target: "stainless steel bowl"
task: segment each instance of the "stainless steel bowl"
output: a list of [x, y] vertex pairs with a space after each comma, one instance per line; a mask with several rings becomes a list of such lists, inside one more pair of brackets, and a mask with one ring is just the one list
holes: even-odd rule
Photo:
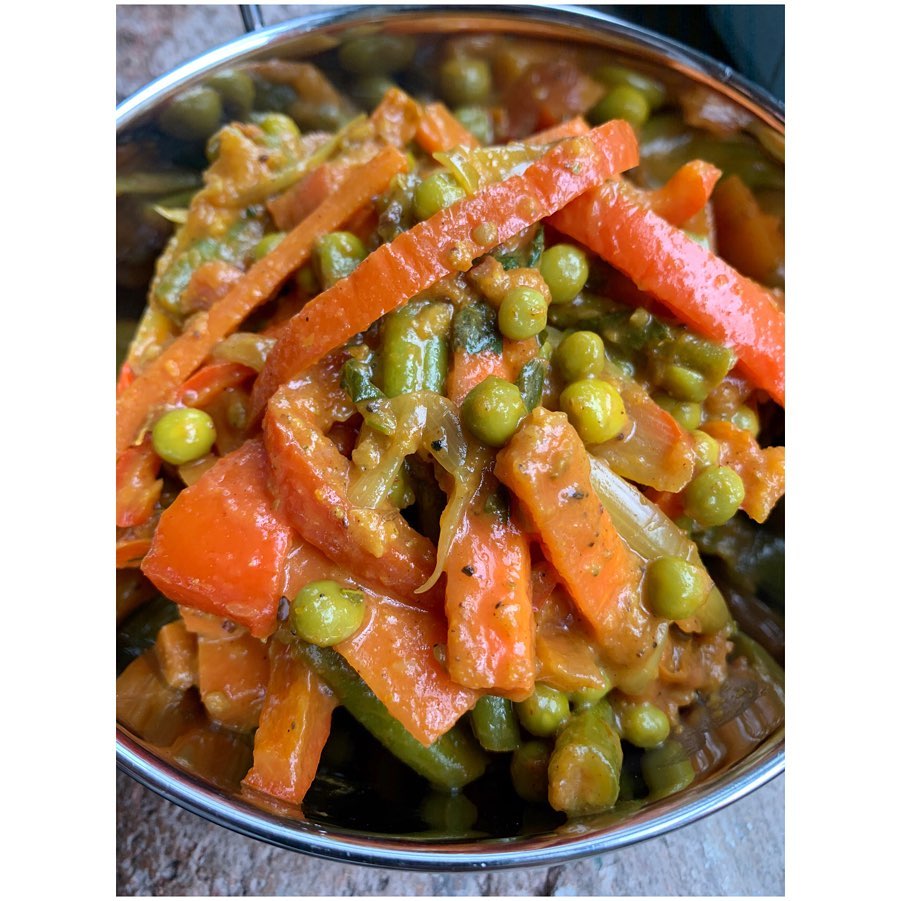
[[[636, 843], [684, 826], [739, 800], [784, 771], [784, 729], [773, 732], [743, 759], [671, 797], [627, 815], [606, 814], [551, 830], [506, 838], [439, 842], [371, 833], [319, 823], [283, 809], [263, 809], [164, 760], [152, 747], [117, 723], [117, 763], [121, 769], [163, 797], [211, 821], [245, 835], [282, 847], [334, 860], [393, 868], [454, 871], [551, 865]], [[336, 45], [347, 29], [400, 30], [414, 34], [444, 34], [471, 31], [500, 31], [508, 35], [551, 38], [596, 47], [644, 67], [667, 72], [669, 77], [704, 86], [742, 109], [779, 134], [784, 134], [784, 106], [724, 65], [669, 40], [587, 8], [547, 7], [477, 7], [468, 9], [405, 5], [401, 6], [324, 7], [301, 18], [251, 32], [164, 75], [122, 102], [117, 109], [117, 134], [121, 136], [155, 114], [170, 97], [221, 68], [265, 57], [304, 58]]]

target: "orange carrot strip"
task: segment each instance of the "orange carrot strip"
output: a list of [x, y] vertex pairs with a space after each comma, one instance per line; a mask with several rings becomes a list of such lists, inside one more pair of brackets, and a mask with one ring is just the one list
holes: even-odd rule
[[283, 583], [285, 561], [293, 539], [292, 529], [274, 504], [268, 489], [270, 470], [261, 440], [252, 440], [220, 460], [193, 485], [183, 490], [163, 513], [153, 537], [151, 548], [140, 568], [165, 596], [182, 605], [221, 616], [248, 627], [254, 636], [265, 637], [275, 629], [277, 606]]
[[572, 199], [612, 175], [638, 164], [637, 141], [630, 125], [616, 119], [585, 135], [556, 144], [521, 174], [489, 186], [443, 210], [372, 252], [353, 273], [310, 301], [293, 319], [270, 355], [254, 386], [252, 416], [258, 416], [276, 388], [407, 300], [453, 272], [468, 270], [476, 257], [567, 204]]
[[353, 166], [343, 161], [327, 161], [318, 166], [284, 192], [267, 202], [267, 207], [277, 227], [283, 231], [292, 229], [342, 186]]
[[492, 475], [486, 475], [470, 507], [465, 513], [449, 551], [445, 568], [447, 579], [445, 608], [448, 624], [448, 670], [452, 679], [459, 684], [496, 693], [515, 694], [520, 701], [533, 692], [535, 679], [535, 630], [531, 600], [531, 565], [528, 541], [510, 517], [504, 513], [486, 508], [486, 503], [499, 488], [497, 481]]
[[495, 474], [516, 496], [537, 527], [546, 554], [612, 662], [634, 665], [637, 653], [641, 658], [652, 643], [654, 623], [640, 603], [639, 588], [641, 573], [639, 564], [620, 537], [591, 485], [589, 454], [565, 414], [536, 407], [497, 456]]
[[117, 542], [116, 547], [116, 569], [136, 568], [140, 566], [141, 561], [150, 548], [151, 542], [149, 538], [136, 538]]
[[387, 143], [399, 148], [404, 148], [414, 138], [420, 125], [423, 112], [419, 104], [401, 89], [394, 87], [387, 91], [369, 118], [378, 137]]
[[154, 648], [163, 676], [169, 685], [179, 690], [185, 690], [198, 683], [197, 636], [188, 631], [183, 621], [179, 619], [163, 626], [158, 632]]
[[149, 436], [140, 445], [128, 448], [116, 461], [116, 526], [126, 528], [142, 524], [150, 518], [161, 492], [163, 483], [161, 479], [156, 478], [161, 465], [160, 459], [153, 450]]
[[716, 184], [721, 175], [721, 171], [711, 164], [701, 160], [694, 160], [682, 165], [663, 186], [647, 194], [650, 209], [673, 225], [680, 227], [704, 208], [710, 198]]
[[253, 766], [243, 780], [244, 786], [276, 797], [286, 802], [300, 804], [314, 779], [322, 750], [329, 735], [332, 713], [337, 704], [337, 699], [307, 664], [293, 655], [290, 646], [273, 641], [270, 660], [271, 668], [265, 702], [254, 739]]
[[740, 366], [756, 386], [768, 392], [773, 399], [784, 406], [785, 374], [785, 317], [764, 288], [739, 274], [736, 270], [628, 195], [628, 189], [620, 182], [611, 181], [579, 198], [551, 218], [551, 225], [581, 242], [629, 276], [642, 290], [649, 291], [682, 320], [705, 336], [736, 350]]
[[276, 248], [251, 267], [242, 280], [223, 298], [210, 309], [205, 320], [201, 318], [173, 341], [117, 399], [116, 447], [118, 455], [133, 442], [156, 408], [170, 401], [183, 381], [196, 370], [218, 342], [232, 332], [255, 309], [267, 301], [292, 271], [304, 264], [310, 256], [316, 238], [339, 227], [374, 196], [385, 190], [393, 176], [407, 167], [406, 157], [394, 147], [387, 147], [363, 166], [357, 167], [340, 190], [329, 196], [319, 207], [292, 230]]
[[423, 109], [423, 114], [415, 134], [415, 141], [429, 154], [441, 151], [447, 151], [457, 146], [476, 148], [480, 142], [458, 120], [443, 103], [437, 102], [426, 105]]
[[197, 636], [197, 681], [202, 701], [212, 719], [226, 727], [249, 731], [257, 726], [269, 678], [269, 665], [267, 644], [247, 634], [236, 639], [218, 640]]
[[725, 421], [709, 421], [702, 426], [703, 430], [719, 442], [719, 463], [734, 469], [740, 476], [745, 488], [745, 495], [741, 508], [755, 521], [764, 522], [769, 516], [773, 508], [785, 491], [785, 447], [773, 447], [761, 448], [749, 432]]
[[515, 376], [511, 371], [509, 363], [503, 355], [488, 350], [477, 353], [470, 353], [462, 349], [454, 349], [447, 379], [447, 395], [451, 401], [459, 406], [471, 389], [491, 375], [511, 381]]
[[559, 124], [536, 133], [525, 139], [523, 143], [535, 145], [548, 144], [567, 138], [574, 137], [586, 134], [592, 129], [583, 116], [577, 116]]
[[116, 391], [117, 397], [136, 379], [136, 375], [130, 364], [126, 361], [122, 366], [117, 384]]
[[448, 639], [446, 622], [439, 613], [412, 608], [383, 595], [370, 594], [367, 598], [367, 616], [361, 629], [350, 639], [335, 646], [392, 714], [421, 743], [428, 746], [451, 728], [460, 716], [474, 705], [481, 693], [454, 683], [437, 655]]
[[176, 402], [190, 407], [203, 407], [228, 388], [238, 386], [256, 373], [254, 369], [241, 363], [229, 362], [215, 362], [200, 369], [181, 386], [176, 396]]

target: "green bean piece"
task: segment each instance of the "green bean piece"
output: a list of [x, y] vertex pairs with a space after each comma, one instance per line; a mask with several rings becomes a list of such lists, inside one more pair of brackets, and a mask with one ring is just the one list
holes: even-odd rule
[[731, 422], [740, 429], [750, 432], [752, 436], [756, 437], [759, 432], [760, 426], [758, 415], [754, 409], [746, 405], [741, 405], [736, 409], [731, 418]]
[[516, 286], [505, 294], [498, 311], [498, 325], [502, 335], [512, 340], [523, 340], [537, 335], [544, 330], [547, 324], [547, 304], [541, 292], [525, 286]]
[[504, 446], [515, 432], [527, 414], [525, 404], [518, 388], [513, 383], [494, 376], [489, 376], [470, 391], [461, 405], [461, 413], [464, 424], [477, 439], [488, 446], [498, 448]]
[[629, 705], [621, 715], [621, 725], [623, 738], [634, 746], [645, 749], [657, 746], [668, 738], [670, 731], [670, 723], [664, 711], [650, 702]]
[[696, 430], [701, 421], [702, 409], [699, 403], [674, 398], [668, 394], [662, 392], [658, 392], [653, 395], [654, 402], [668, 413], [684, 428], [689, 431]]
[[245, 119], [252, 110], [255, 97], [255, 86], [252, 78], [245, 72], [238, 70], [225, 70], [208, 78], [206, 84], [218, 93], [222, 101], [225, 113], [232, 118]]
[[373, 34], [350, 38], [342, 44], [338, 52], [339, 63], [347, 71], [361, 75], [385, 75], [397, 72], [406, 68], [412, 60], [416, 49], [415, 39], [405, 35], [381, 34]]
[[673, 355], [675, 362], [702, 375], [709, 389], [720, 383], [736, 363], [737, 358], [733, 350], [720, 344], [693, 334], [685, 330], [681, 330], [675, 339], [673, 346]]
[[596, 379], [584, 379], [573, 383], [561, 392], [559, 401], [561, 410], [565, 413], [586, 445], [600, 444], [613, 438], [625, 429], [628, 419], [623, 400], [617, 389], [610, 383]]
[[527, 802], [536, 803], [548, 803], [548, 772], [551, 750], [546, 742], [534, 740], [523, 743], [514, 750], [511, 758], [510, 769], [511, 781], [518, 796]]
[[656, 800], [684, 789], [694, 780], [695, 774], [691, 762], [682, 746], [673, 739], [668, 739], [663, 744], [645, 751], [641, 760], [642, 775], [650, 793], [651, 800]]
[[691, 436], [694, 442], [695, 448], [695, 454], [698, 461], [698, 465], [701, 469], [719, 465], [719, 442], [702, 430], [696, 429], [691, 432]]
[[623, 753], [619, 737], [600, 709], [589, 708], [574, 714], [558, 735], [550, 758], [548, 774], [549, 784], [548, 798], [552, 807], [572, 817], [585, 815], [609, 809], [617, 802]]
[[279, 245], [285, 236], [286, 232], [271, 232], [263, 237], [255, 246], [252, 252], [252, 259], [257, 262], [267, 255]]
[[484, 102], [490, 94], [492, 85], [491, 70], [487, 62], [479, 59], [459, 58], [451, 58], [442, 64], [439, 73], [439, 80], [442, 96], [452, 106], [479, 104]]
[[412, 301], [387, 315], [382, 326], [381, 351], [383, 389], [388, 397], [424, 390], [444, 393], [448, 367], [448, 345], [453, 313], [452, 305], [446, 303]]
[[370, 75], [359, 78], [352, 89], [353, 95], [368, 112], [374, 110], [387, 92], [396, 86], [395, 82], [389, 77], [385, 75]]
[[167, 194], [184, 191], [194, 191], [202, 186], [202, 178], [198, 173], [184, 170], [169, 170], [158, 172], [132, 172], [116, 176], [116, 197], [132, 194], [143, 195], [152, 195]]
[[483, 106], [473, 105], [460, 106], [453, 110], [453, 114], [464, 127], [484, 145], [489, 146], [493, 144], [495, 139], [494, 123], [489, 109]]
[[703, 528], [722, 525], [734, 516], [744, 499], [745, 491], [741, 477], [733, 469], [723, 466], [714, 466], [704, 470], [687, 485], [683, 493], [685, 512]]
[[584, 251], [572, 244], [557, 244], [543, 252], [539, 266], [540, 272], [551, 293], [553, 304], [567, 303], [573, 300], [586, 284], [589, 272], [588, 262]]
[[430, 175], [417, 185], [413, 194], [413, 209], [416, 216], [420, 221], [426, 220], [445, 208], [450, 206], [465, 196], [465, 191], [448, 173], [440, 171]]
[[406, 464], [400, 470], [393, 483], [387, 497], [390, 503], [399, 510], [405, 509], [415, 503], [416, 497], [412, 486], [410, 482]]
[[159, 126], [162, 131], [171, 136], [184, 141], [197, 141], [206, 140], [218, 127], [222, 118], [223, 110], [222, 101], [217, 91], [210, 87], [199, 86], [188, 90], [180, 94], [164, 109], [159, 118]]
[[176, 466], [186, 464], [206, 455], [211, 449], [216, 439], [216, 429], [212, 417], [204, 411], [188, 407], [182, 407], [167, 411], [156, 423], [151, 432], [153, 449], [162, 460]]
[[648, 605], [657, 616], [672, 620], [681, 620], [692, 616], [705, 600], [707, 595], [707, 583], [701, 570], [689, 562], [673, 556], [665, 556], [652, 561], [648, 566], [645, 577], [645, 589]]
[[651, 110], [655, 110], [662, 106], [666, 99], [666, 89], [659, 81], [648, 76], [622, 66], [608, 65], [599, 68], [596, 72], [596, 79], [610, 87], [621, 85], [628, 85], [643, 94]]
[[477, 702], [471, 713], [470, 721], [476, 738], [484, 749], [494, 752], [511, 752], [521, 744], [519, 725], [510, 700], [492, 695], [484, 695]]
[[664, 368], [661, 382], [664, 389], [674, 398], [681, 401], [697, 403], [703, 403], [709, 392], [709, 387], [703, 375], [697, 371], [675, 364], [670, 364]]
[[480, 301], [476, 301], [461, 308], [455, 313], [452, 330], [452, 345], [455, 351], [463, 351], [469, 354], [476, 354], [488, 351], [497, 354], [501, 353], [503, 344], [496, 325], [496, 314], [491, 306]]
[[522, 396], [526, 409], [530, 412], [542, 403], [545, 383], [549, 367], [548, 360], [540, 356], [532, 359], [525, 364], [517, 377], [516, 384]]
[[537, 683], [531, 697], [515, 704], [515, 709], [521, 725], [534, 736], [545, 738], [555, 735], [568, 718], [570, 713], [568, 698], [564, 693], [546, 684]]
[[558, 347], [554, 360], [558, 370], [568, 384], [585, 379], [597, 379], [603, 374], [605, 363], [605, 352], [602, 337], [591, 331], [576, 331], [566, 337]]
[[320, 647], [330, 647], [351, 637], [358, 631], [364, 619], [366, 606], [362, 592], [346, 588], [331, 580], [320, 580], [308, 583], [297, 592], [291, 608], [291, 624], [297, 635], [305, 641]]
[[438, 788], [451, 791], [461, 788], [481, 776], [486, 768], [489, 759], [472, 737], [470, 731], [459, 723], [427, 747], [414, 738], [388, 711], [359, 676], [335, 650], [302, 643], [297, 645], [297, 653], [305, 659], [336, 694], [349, 713], [397, 758]]
[[647, 98], [642, 92], [627, 84], [621, 84], [613, 87], [588, 113], [589, 120], [594, 124], [600, 124], [613, 119], [623, 119], [630, 123], [635, 129], [639, 129], [647, 122], [650, 115], [650, 106]]
[[313, 267], [323, 291], [350, 274], [368, 254], [360, 239], [352, 233], [339, 231], [324, 235], [315, 241], [313, 253]]
[[127, 666], [155, 643], [158, 632], [163, 626], [179, 618], [178, 607], [162, 595], [158, 595], [140, 606], [136, 611], [126, 618], [117, 630], [117, 674], [121, 673]]

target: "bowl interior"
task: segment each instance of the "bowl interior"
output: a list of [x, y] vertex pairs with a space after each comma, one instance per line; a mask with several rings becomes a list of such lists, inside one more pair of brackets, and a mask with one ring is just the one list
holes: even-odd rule
[[[238, 778], [200, 766], [152, 736], [137, 736], [121, 724], [117, 726], [118, 764], [137, 779], [173, 801], [213, 821], [278, 845], [336, 859], [426, 869], [548, 864], [642, 840], [698, 818], [748, 793], [783, 770], [784, 741], [780, 714], [771, 710], [753, 729], [755, 707], [773, 702], [754, 687], [734, 680], [726, 686], [727, 712], [712, 726], [710, 710], [699, 710], [685, 738], [700, 760], [705, 754], [713, 761], [695, 783], [681, 794], [653, 802], [624, 802], [611, 812], [568, 822], [525, 805], [489, 773], [465, 791], [466, 801], [478, 811], [475, 820], [451, 806], [442, 815], [448, 825], [461, 815], [468, 824], [462, 831], [423, 820], [422, 810], [430, 795], [429, 787], [378, 747], [365, 731], [338, 711], [340, 727], [330, 741], [303, 810], [242, 793]], [[320, 11], [301, 20], [252, 33], [165, 76], [125, 101], [117, 112], [119, 149], [154, 139], [155, 153], [176, 152], [155, 130], [155, 117], [173, 95], [220, 69], [263, 58], [312, 59], [329, 74], [336, 72], [336, 48], [349, 36], [380, 31], [418, 35], [421, 40], [420, 58], [424, 72], [441, 37], [474, 31], [561, 42], [569, 54], [606, 63], [620, 63], [655, 75], [674, 89], [690, 86], [708, 91], [717, 102], [741, 111], [776, 136], [784, 133], [781, 105], [718, 63], [630, 26], [589, 11], [530, 9], [511, 13], [487, 8], [455, 12], [395, 7]], [[742, 625], [781, 661], [783, 638], [779, 615], [750, 602], [734, 612]], [[119, 319], [135, 318], [144, 304], [152, 258], [123, 268], [117, 291]], [[233, 757], [237, 774], [251, 749], [246, 740], [228, 738], [222, 752]], [[203, 168], [203, 158], [177, 161]], [[414, 74], [408, 87], [414, 93], [419, 87]]]

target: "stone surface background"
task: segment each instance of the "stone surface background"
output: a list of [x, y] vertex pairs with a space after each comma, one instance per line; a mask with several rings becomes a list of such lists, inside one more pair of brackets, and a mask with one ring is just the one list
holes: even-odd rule
[[[548, 868], [473, 874], [437, 874], [402, 872], [333, 863], [277, 849], [213, 825], [155, 795], [122, 774], [117, 774], [117, 895], [332, 896], [521, 896], [690, 895], [763, 896], [784, 894], [784, 777], [727, 809], [670, 835], [599, 857]], [[117, 101], [174, 66], [243, 33], [238, 6], [121, 6], [117, 6]], [[263, 9], [267, 25], [303, 12], [304, 6], [268, 5]]]

